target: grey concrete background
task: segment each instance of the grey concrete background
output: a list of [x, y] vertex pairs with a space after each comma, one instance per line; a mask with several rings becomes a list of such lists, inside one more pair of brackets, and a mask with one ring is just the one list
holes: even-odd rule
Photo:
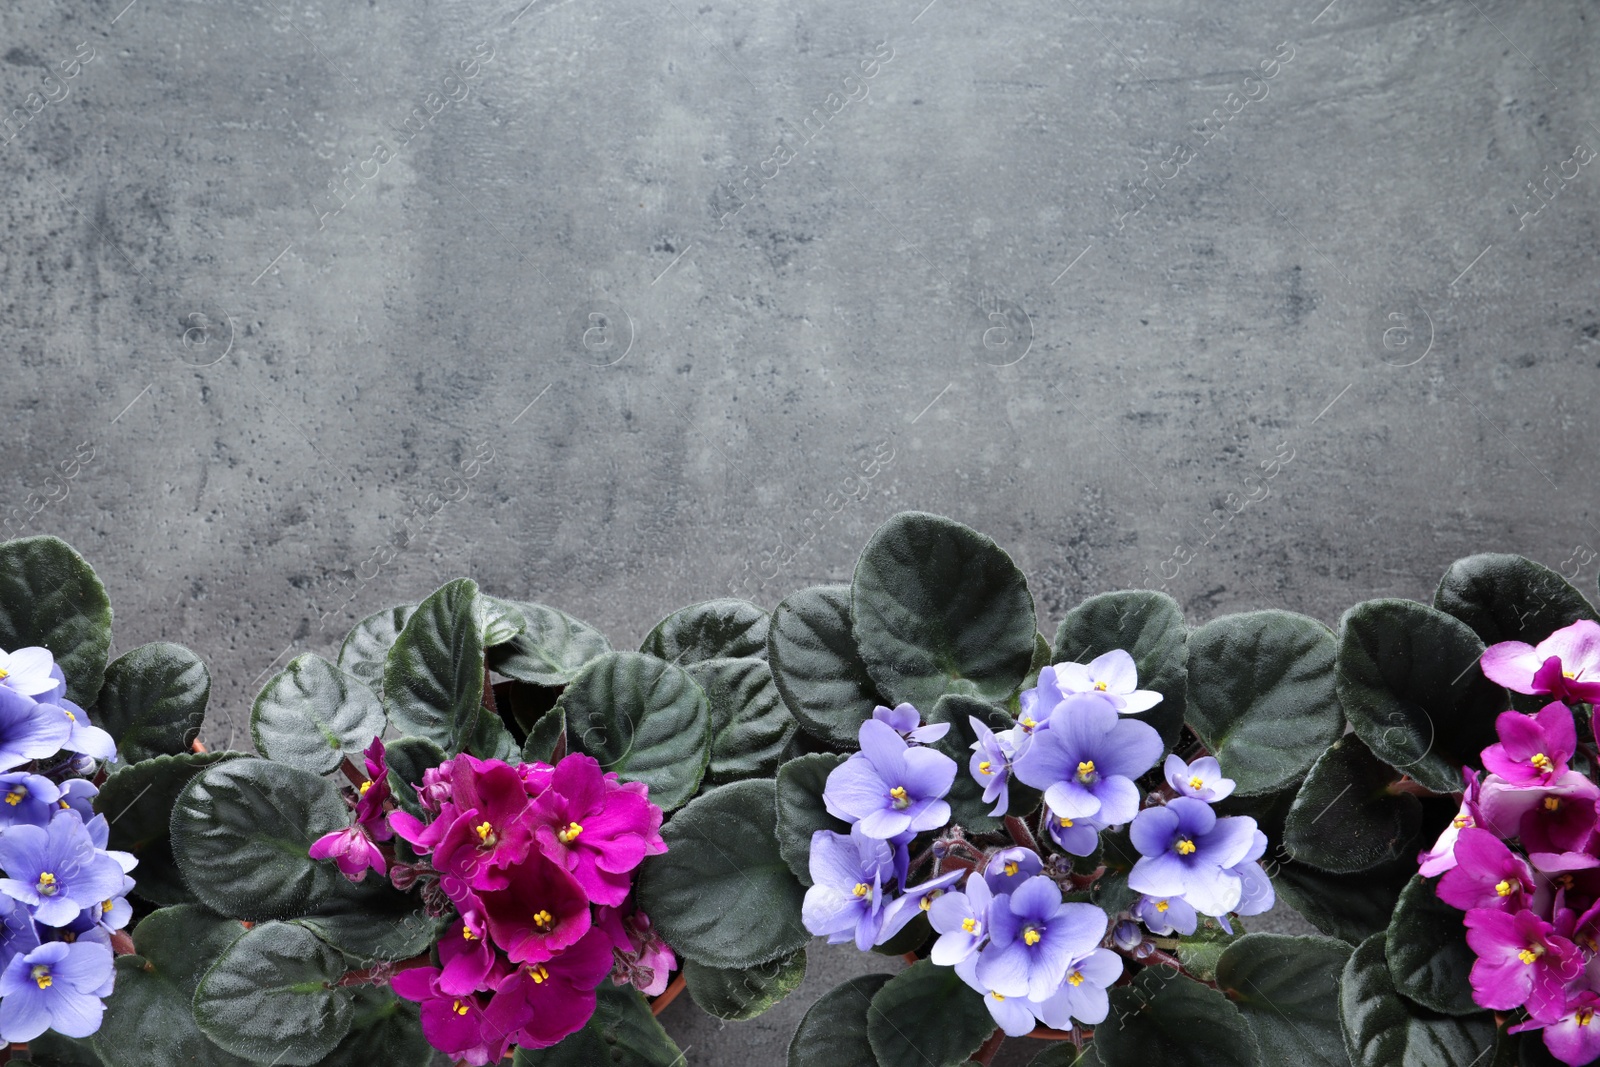
[[[941, 511], [995, 535], [1031, 577], [1045, 631], [1087, 593], [1164, 583], [1194, 619], [1272, 605], [1333, 621], [1348, 604], [1378, 595], [1426, 598], [1449, 560], [1479, 550], [1517, 550], [1595, 586], [1592, 414], [1600, 341], [1594, 260], [1600, 189], [1596, 17], [1586, 4], [1464, 0], [1019, 1], [766, 4], [567, 2], [17, 0], [0, 9], [0, 323], [6, 533], [59, 533], [94, 562], [116, 604], [118, 646], [173, 639], [201, 651], [217, 679], [207, 741], [240, 744], [250, 696], [273, 668], [303, 650], [329, 654], [355, 619], [469, 573], [491, 591], [558, 604], [629, 646], [675, 606], [733, 591], [769, 606], [793, 587], [843, 579], [874, 525], [904, 507]], [[718, 1029], [683, 1002], [666, 1016], [695, 1064], [774, 1063], [806, 1002], [870, 959], [818, 951], [804, 992], [760, 1021]], [[863, 481], [864, 460], [893, 456]]]

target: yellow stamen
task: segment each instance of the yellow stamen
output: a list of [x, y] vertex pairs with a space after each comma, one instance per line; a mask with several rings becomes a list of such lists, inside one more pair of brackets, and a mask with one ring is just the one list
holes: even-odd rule
[[1163, 913], [1169, 910], [1170, 905], [1167, 900], [1157, 901], [1155, 906], [1158, 912]]
[[1003, 866], [1004, 874], [1008, 877], [1014, 877], [1017, 875], [1019, 868], [1016, 861], [1007, 861]]
[[361, 783], [358, 788], [359, 794], [363, 796], [367, 793], [372, 786], [372, 782], [369, 780]]
[[19, 784], [10, 789], [5, 798], [6, 803], [12, 806], [17, 806], [21, 801], [27, 797], [28, 793], [27, 789], [23, 786]]
[[574, 821], [569, 823], [566, 828], [558, 832], [558, 839], [564, 844], [569, 844], [579, 836], [583, 832], [583, 827]]
[[992, 775], [993, 771], [991, 769], [992, 766], [991, 761], [986, 760], [979, 763], [978, 768], [980, 773], [986, 775]]
[[1473, 824], [1472, 818], [1468, 815], [1463, 814], [1456, 817], [1452, 820], [1453, 826], [1459, 829], [1471, 827]]
[[1192, 776], [1189, 783], [1191, 789], [1199, 790], [1203, 787], [1204, 783], [1203, 779], [1198, 776]]
[[1503, 898], [1509, 896], [1513, 892], [1514, 886], [1510, 880], [1503, 880], [1496, 884], [1495, 889], [1497, 895]]
[[1108, 687], [1107, 683], [1103, 681], [1098, 681], [1094, 683], [1094, 690], [1103, 692], [1107, 691]]
[[1031, 729], [1037, 726], [1037, 722], [1030, 717], [1025, 717], [1020, 720], [1020, 724], [1026, 729]]
[[909, 799], [907, 791], [903, 786], [896, 786], [890, 790], [889, 795], [892, 801], [892, 806], [898, 810], [902, 810], [909, 806]]
[[1067, 817], [1059, 817], [1059, 825], [1063, 828], [1070, 828], [1075, 825], [1073, 820]]
[[998, 992], [991, 992], [991, 996], [998, 1001], [1003, 1001], [1007, 998]]
[[1569, 671], [1563, 670], [1562, 674], [1564, 678], [1569, 679], [1576, 679], [1576, 674]]
[[1554, 796], [1547, 796], [1543, 802], [1544, 808], [1548, 811], [1555, 811], [1559, 809], [1560, 805], [1560, 799]]
[[920, 910], [925, 912], [929, 911], [934, 900], [943, 894], [943, 890], [935, 890], [922, 897], [919, 903]]
[[1095, 773], [1095, 763], [1091, 760], [1089, 761], [1082, 761], [1078, 764], [1077, 773], [1081, 780]]
[[1067, 977], [1067, 981], [1074, 987], [1080, 986], [1083, 982], [1084, 978], [1080, 971], [1075, 971]]
[[468, 1007], [464, 1005], [458, 999], [453, 1002], [452, 1009], [456, 1014], [464, 1016], [469, 1013]]
[[1569, 891], [1573, 888], [1574, 882], [1573, 876], [1569, 873], [1563, 873], [1553, 879], [1553, 884], [1558, 888]]
[[1524, 964], [1529, 965], [1533, 964], [1544, 952], [1542, 946], [1536, 945], [1530, 945], [1518, 953], [1518, 957]]
[[1181, 855], [1190, 855], [1197, 851], [1197, 846], [1190, 840], [1186, 838], [1178, 841], [1175, 847], [1177, 852]]
[[68, 721], [76, 722], [76, 718], [70, 710], [64, 708], [61, 709], [66, 716], [70, 720]]
[[469, 941], [478, 939], [471, 929], [464, 924], [462, 934], [464, 939]]
[[1580, 1009], [1576, 1014], [1575, 1020], [1579, 1026], [1585, 1026], [1589, 1025], [1595, 1013], [1593, 1008], [1585, 1007]]
[[1024, 941], [1028, 946], [1032, 946], [1038, 943], [1042, 940], [1042, 936], [1036, 929], [1030, 928], [1024, 932]]
[[494, 833], [492, 825], [489, 821], [485, 821], [473, 828], [483, 844], [493, 844]]
[[37, 890], [41, 895], [52, 896], [57, 892], [57, 880], [55, 874], [48, 872], [44, 872], [39, 875], [37, 886]]
[[536, 964], [527, 968], [527, 972], [536, 984], [541, 984], [549, 978], [549, 971], [541, 964]]
[[532, 919], [534, 926], [541, 931], [547, 931], [553, 927], [553, 916], [546, 910], [542, 909], [533, 914]]
[[10, 672], [7, 671], [0, 667], [0, 680], [2, 680], [7, 677], [8, 677]]
[[967, 918], [962, 921], [962, 927], [965, 932], [969, 933], [975, 933], [977, 928], [977, 920], [973, 918]]
[[57, 802], [61, 809], [68, 809], [71, 807], [66, 800], [61, 800]]
[[112, 909], [114, 905], [112, 900], [109, 899], [102, 902], [101, 904], [102, 914], [107, 913]]
[[1536, 753], [1530, 759], [1530, 764], [1537, 769], [1542, 772], [1548, 773], [1553, 767], [1553, 763], [1545, 753]]
[[53, 983], [49, 968], [49, 966], [40, 964], [33, 967], [30, 973], [38, 988], [43, 989], [49, 988]]
[[853, 891], [855, 896], [859, 898], [863, 898], [870, 894], [872, 888], [867, 884], [863, 882], [855, 884]]

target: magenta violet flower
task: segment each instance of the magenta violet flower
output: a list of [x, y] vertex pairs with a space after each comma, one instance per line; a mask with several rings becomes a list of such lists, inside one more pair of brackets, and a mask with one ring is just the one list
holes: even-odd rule
[[618, 905], [629, 896], [631, 873], [647, 855], [663, 853], [666, 848], [660, 834], [662, 810], [650, 803], [642, 783], [637, 790], [619, 784], [616, 774], [603, 774], [597, 761], [588, 755], [572, 754], [555, 767], [548, 789], [533, 802], [530, 817], [534, 821], [534, 838], [543, 854], [569, 871], [595, 904]]
[[1508, 1033], [1517, 1033], [1542, 1028], [1544, 1043], [1551, 1054], [1565, 1064], [1578, 1067], [1600, 1059], [1600, 1022], [1596, 1022], [1596, 1013], [1600, 1008], [1600, 995], [1590, 989], [1580, 989], [1570, 996], [1559, 1018], [1547, 1023], [1532, 1018], [1508, 1027]]
[[1239, 906], [1243, 890], [1242, 878], [1228, 869], [1240, 863], [1251, 850], [1257, 828], [1254, 820], [1246, 816], [1217, 817], [1207, 803], [1181, 796], [1165, 806], [1141, 810], [1130, 827], [1130, 840], [1141, 855], [1127, 877], [1130, 889], [1160, 897], [1184, 896], [1199, 912], [1215, 916], [1223, 916]]
[[593, 928], [569, 948], [544, 961], [525, 963], [499, 982], [496, 993], [487, 1010], [486, 1023], [511, 1033], [514, 1044], [529, 1048], [542, 1048], [555, 1044], [583, 1027], [596, 1009], [596, 989], [613, 968], [612, 945], [604, 932]]
[[1439, 899], [1463, 911], [1486, 907], [1515, 913], [1525, 908], [1534, 889], [1534, 874], [1525, 861], [1515, 854], [1490, 831], [1470, 827], [1462, 831], [1455, 847], [1457, 866], [1443, 875], [1436, 889]]
[[1551, 1022], [1566, 1008], [1565, 986], [1579, 974], [1583, 965], [1582, 953], [1574, 943], [1556, 933], [1554, 927], [1529, 910], [1512, 913], [1490, 908], [1479, 908], [1466, 912], [1467, 943], [1478, 956], [1469, 975], [1476, 1004], [1502, 1012], [1526, 1005], [1533, 1017]]
[[1569, 760], [1576, 750], [1576, 734], [1571, 711], [1562, 703], [1553, 701], [1533, 716], [1511, 711], [1502, 712], [1497, 718], [1496, 727], [1500, 740], [1484, 749], [1481, 755], [1485, 768], [1512, 786], [1521, 787], [1548, 785], [1567, 772]]
[[1454, 819], [1446, 827], [1431, 849], [1418, 855], [1419, 873], [1424, 877], [1434, 877], [1455, 866], [1454, 846], [1461, 830], [1482, 824], [1478, 801], [1480, 785], [1477, 774], [1471, 767], [1464, 767], [1465, 790], [1461, 807]]
[[1546, 785], [1515, 786], [1492, 774], [1482, 780], [1478, 804], [1481, 825], [1503, 839], [1509, 839], [1519, 834], [1524, 816], [1538, 807], [1553, 815], [1559, 814], [1564, 806], [1577, 800], [1600, 801], [1600, 787], [1578, 771], [1569, 770]]
[[595, 926], [604, 932], [610, 941], [616, 961], [612, 979], [615, 984], [632, 984], [647, 996], [657, 996], [665, 991], [672, 971], [677, 968], [676, 956], [653, 927], [648, 916], [638, 910], [631, 896], [619, 906], [600, 906], [596, 908]]
[[0, 975], [0, 1040], [11, 1042], [32, 1041], [49, 1028], [72, 1038], [85, 1038], [98, 1030], [104, 1009], [101, 998], [110, 994], [114, 981], [112, 952], [107, 948], [91, 941], [53, 941], [14, 956]]
[[946, 723], [921, 725], [921, 716], [917, 709], [909, 703], [902, 703], [892, 708], [880, 705], [874, 709], [873, 718], [889, 725], [906, 740], [911, 743], [928, 744], [941, 739], [949, 732], [950, 724]]
[[1158, 732], [1143, 722], [1119, 718], [1115, 709], [1099, 695], [1074, 695], [1057, 707], [1052, 715], [1049, 730], [1036, 733], [1027, 748], [1017, 756], [1013, 770], [1019, 781], [1045, 791], [1044, 801], [1055, 815], [1071, 818], [1092, 817], [1109, 826], [1129, 822], [1137, 812], [1141, 793], [1132, 780], [1150, 768], [1159, 759], [1163, 746]]
[[523, 861], [506, 870], [503, 888], [477, 888], [491, 937], [514, 963], [543, 962], [582, 938], [593, 925], [589, 899], [576, 879], [561, 866], [537, 853], [530, 853]]
[[1553, 699], [1594, 704], [1600, 697], [1600, 625], [1590, 620], [1580, 620], [1552, 633], [1535, 647], [1515, 640], [1488, 646], [1481, 659], [1483, 674], [1496, 683], [1523, 694], [1549, 694]]
[[980, 951], [975, 975], [990, 989], [1005, 996], [1041, 1000], [1054, 994], [1071, 961], [1081, 959], [1098, 946], [1107, 931], [1108, 917], [1102, 909], [1092, 904], [1063, 902], [1060, 888], [1048, 877], [1038, 876], [1028, 880], [1011, 894], [996, 896], [989, 909], [990, 944]]
[[320, 861], [332, 858], [346, 878], [352, 882], [361, 883], [369, 869], [375, 870], [380, 877], [387, 873], [387, 861], [380, 848], [371, 840], [366, 825], [357, 822], [342, 830], [331, 832], [320, 837], [309, 847], [308, 854], [311, 859]]
[[499, 761], [482, 761], [463, 753], [453, 760], [452, 787], [456, 816], [433, 850], [433, 865], [444, 875], [453, 875], [468, 882], [474, 889], [503, 888], [511, 877], [510, 868], [522, 861], [532, 847], [533, 833], [529, 800], [516, 769]]
[[909, 831], [921, 832], [942, 827], [950, 818], [950, 806], [943, 798], [953, 784], [957, 764], [947, 756], [930, 748], [909, 745], [891, 725], [872, 718], [862, 723], [859, 733], [860, 751], [830, 772], [824, 791], [825, 808], [837, 818], [857, 823], [868, 836], [886, 840]]
[[439, 986], [440, 970], [430, 967], [415, 967], [400, 971], [389, 982], [397, 996], [420, 1004], [422, 1029], [429, 1044], [455, 1060], [477, 1067], [500, 1061], [512, 1044], [512, 1034], [503, 1028], [488, 1023], [484, 1013], [491, 1003], [491, 994], [487, 991], [462, 995], [446, 993]]
[[468, 911], [448, 928], [437, 944], [441, 966], [437, 984], [441, 992], [453, 995], [466, 995], [490, 988], [498, 957], [488, 938], [486, 924], [478, 915]]

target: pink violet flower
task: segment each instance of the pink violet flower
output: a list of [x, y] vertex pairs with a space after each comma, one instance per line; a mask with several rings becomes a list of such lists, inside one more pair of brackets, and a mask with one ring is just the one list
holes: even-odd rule
[[667, 847], [659, 834], [663, 812], [649, 801], [643, 783], [621, 784], [615, 774], [603, 774], [597, 761], [587, 755], [573, 754], [555, 768], [548, 787], [533, 804], [534, 838], [544, 855], [570, 872], [595, 904], [620, 905], [630, 893], [630, 874], [647, 855], [663, 853]]
[[357, 883], [363, 881], [368, 870], [375, 870], [381, 877], [387, 873], [387, 862], [381, 850], [370, 838], [366, 829], [361, 823], [355, 823], [343, 830], [331, 832], [317, 839], [308, 850], [309, 857], [317, 861], [333, 858], [345, 878]]
[[1588, 989], [1582, 989], [1575, 992], [1567, 1002], [1559, 1018], [1547, 1023], [1532, 1019], [1510, 1026], [1507, 1032], [1516, 1033], [1542, 1028], [1544, 1043], [1552, 1055], [1563, 1063], [1576, 1067], [1590, 1063], [1600, 1057], [1600, 1020], [1595, 1019], [1600, 1006], [1600, 994]]
[[611, 970], [613, 960], [610, 942], [601, 930], [591, 930], [569, 948], [545, 961], [525, 963], [501, 981], [488, 1010], [488, 1023], [511, 1034], [515, 1044], [528, 1048], [547, 1048], [582, 1028], [593, 1014], [597, 1004], [595, 991]]
[[1466, 912], [1467, 942], [1478, 957], [1469, 974], [1474, 1000], [1480, 1006], [1504, 1012], [1525, 1005], [1533, 1017], [1548, 1021], [1558, 1018], [1565, 1005], [1565, 986], [1583, 970], [1582, 953], [1573, 942], [1555, 932], [1555, 927], [1528, 910], [1512, 913], [1489, 908], [1479, 908]]
[[376, 736], [363, 754], [367, 772], [367, 781], [358, 787], [358, 797], [355, 813], [356, 821], [364, 827], [372, 840], [381, 842], [392, 839], [393, 831], [386, 821], [385, 805], [391, 797], [384, 743]]
[[394, 992], [404, 999], [420, 1003], [422, 1029], [429, 1043], [452, 1059], [477, 1067], [500, 1061], [512, 1044], [512, 1035], [486, 1020], [486, 1010], [493, 1005], [493, 997], [484, 993], [460, 996], [444, 992], [439, 986], [440, 971], [431, 967], [417, 967], [401, 971], [392, 978], [390, 984]]
[[1535, 887], [1534, 877], [1526, 862], [1516, 855], [1498, 838], [1487, 830], [1468, 828], [1462, 830], [1455, 846], [1457, 866], [1443, 875], [1437, 887], [1438, 899], [1464, 911], [1484, 907], [1513, 912], [1524, 910]]
[[522, 861], [531, 847], [530, 803], [516, 769], [503, 763], [480, 761], [465, 753], [455, 758], [452, 779], [454, 803], [459, 813], [434, 849], [433, 864], [441, 873], [459, 876], [477, 890], [505, 887], [511, 877], [508, 869]]
[[1532, 716], [1508, 710], [1497, 717], [1496, 728], [1500, 740], [1484, 749], [1481, 756], [1485, 768], [1513, 786], [1548, 785], [1568, 772], [1568, 762], [1576, 750], [1576, 734], [1571, 710], [1559, 702], [1552, 702]]
[[607, 936], [613, 948], [616, 960], [612, 976], [615, 985], [632, 984], [647, 996], [658, 996], [666, 990], [671, 972], [679, 966], [675, 955], [655, 931], [648, 917], [636, 909], [631, 897], [618, 907], [601, 906], [596, 909], [595, 926]]
[[1579, 800], [1600, 800], [1600, 787], [1579, 772], [1569, 770], [1546, 785], [1515, 786], [1492, 774], [1483, 780], [1479, 796], [1479, 825], [1505, 840], [1515, 837], [1520, 833], [1523, 817], [1537, 807], [1556, 815], [1568, 803]]
[[1593, 703], [1600, 699], [1600, 624], [1587, 620], [1580, 620], [1552, 633], [1535, 647], [1515, 640], [1488, 646], [1481, 660], [1483, 672], [1491, 681], [1523, 694], [1547, 694], [1557, 700], [1570, 699], [1574, 702]]
[[1451, 869], [1455, 866], [1454, 848], [1460, 832], [1464, 829], [1481, 825], [1481, 816], [1478, 803], [1480, 785], [1477, 773], [1472, 768], [1463, 767], [1463, 775], [1466, 786], [1461, 807], [1457, 815], [1441, 834], [1431, 850], [1418, 854], [1419, 872], [1423, 877], [1433, 877]]
[[492, 940], [516, 963], [543, 962], [579, 940], [591, 929], [592, 919], [589, 898], [575, 878], [556, 863], [535, 852], [507, 872], [507, 883], [504, 887], [478, 890]]
[[496, 968], [497, 956], [493, 947], [489, 942], [487, 928], [481, 917], [469, 912], [448, 928], [438, 942], [439, 956], [442, 966], [438, 984], [440, 991], [453, 995], [466, 995], [490, 989], [493, 985], [492, 975]]

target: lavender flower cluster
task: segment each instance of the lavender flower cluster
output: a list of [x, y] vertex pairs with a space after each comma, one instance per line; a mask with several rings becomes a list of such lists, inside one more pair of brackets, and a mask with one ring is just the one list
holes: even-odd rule
[[135, 883], [128, 875], [138, 861], [127, 853], [108, 850], [109, 824], [92, 806], [98, 787], [82, 776], [95, 774], [98, 760], [115, 760], [115, 743], [107, 732], [92, 725], [83, 709], [65, 698], [65, 677], [47, 649], [29, 646], [0, 656], [0, 832], [0, 1040], [25, 1043], [51, 1028], [70, 1037], [86, 1037], [97, 1030], [114, 982], [112, 935], [128, 923], [132, 908], [125, 897]]
[[[956, 828], [915, 861], [910, 848], [917, 835], [944, 828], [952, 816], [946, 797], [958, 771], [954, 760], [926, 746], [947, 734], [949, 724], [921, 725], [918, 710], [906, 703], [893, 709], [879, 707], [859, 731], [860, 750], [829, 774], [823, 797], [828, 812], [852, 824], [849, 835], [822, 830], [813, 835], [803, 922], [832, 943], [853, 940], [862, 950], [887, 942], [923, 911], [939, 936], [928, 958], [950, 968], [980, 994], [1004, 1033], [1021, 1037], [1039, 1023], [1058, 1029], [1102, 1022], [1109, 1011], [1106, 989], [1125, 973], [1121, 952], [1136, 958], [1145, 938], [1128, 919], [1110, 936], [1111, 917], [1098, 905], [1068, 900], [1063, 893], [1095, 879], [1075, 875], [1061, 856], [1044, 859], [1022, 820], [1007, 819], [1015, 846], [978, 848]], [[1161, 694], [1138, 689], [1137, 670], [1130, 653], [1115, 649], [1086, 664], [1064, 663], [1042, 669], [1036, 686], [1022, 693], [1015, 725], [997, 733], [975, 718], [969, 720], [976, 737], [968, 768], [995, 816], [1008, 815], [1012, 780], [1043, 792], [1039, 830], [1070, 856], [1093, 856], [1103, 831], [1125, 825], [1140, 857], [1127, 874], [1128, 886], [1141, 895], [1128, 912], [1154, 935], [1194, 934], [1199, 914], [1214, 916], [1230, 933], [1229, 914], [1258, 914], [1274, 905], [1273, 889], [1259, 862], [1268, 842], [1249, 816], [1218, 816], [1211, 806], [1235, 789], [1214, 758], [1166, 757], [1165, 786], [1144, 797], [1136, 781], [1158, 763], [1165, 747], [1156, 729], [1131, 717], [1159, 704]], [[931, 857], [936, 875], [912, 886], [908, 875]]]

